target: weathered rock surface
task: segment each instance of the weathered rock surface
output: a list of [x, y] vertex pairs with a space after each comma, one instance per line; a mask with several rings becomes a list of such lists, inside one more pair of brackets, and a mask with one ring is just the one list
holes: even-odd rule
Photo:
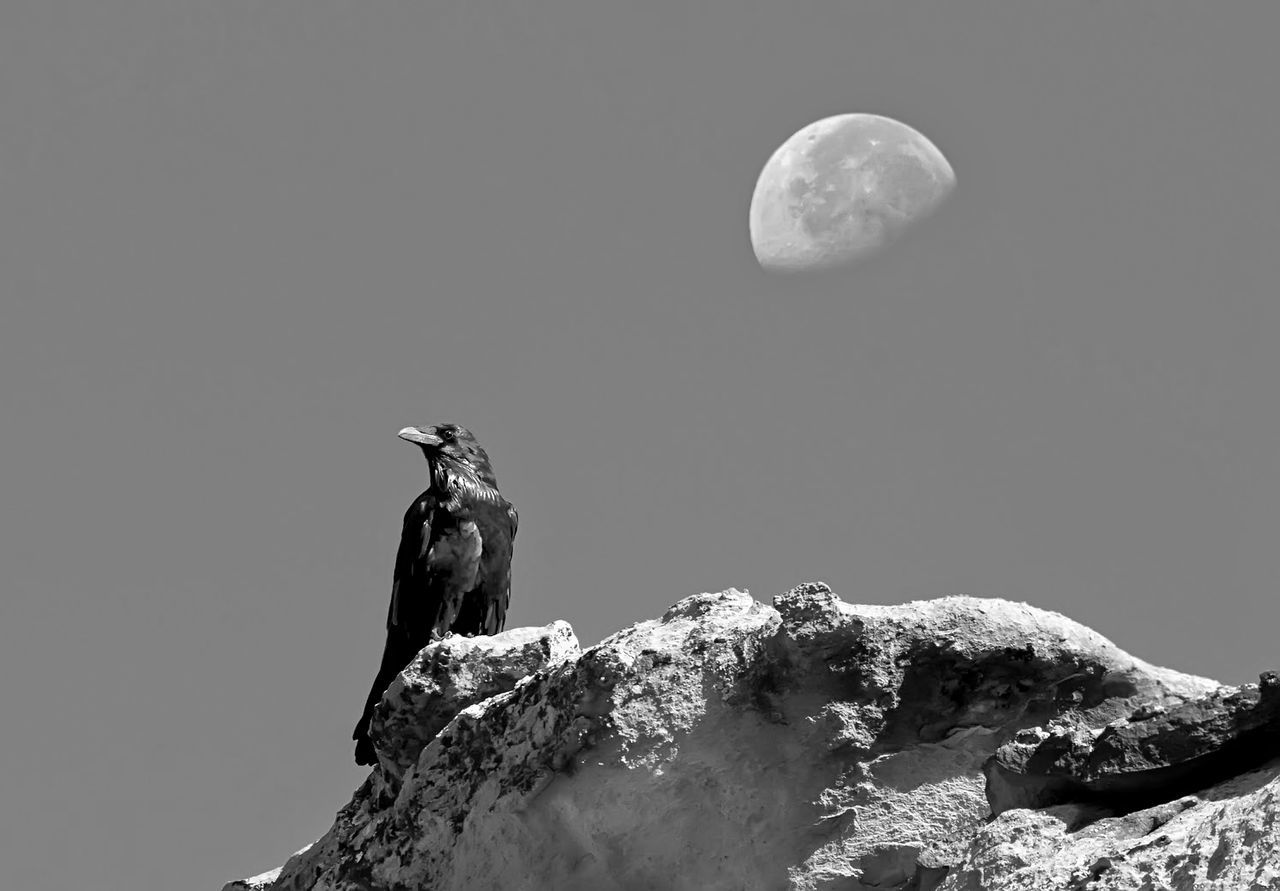
[[1236, 891], [1280, 888], [1280, 836], [1276, 835], [1280, 805], [1280, 681], [1269, 671], [1257, 685], [1220, 689], [1173, 708], [1147, 707], [1098, 729], [1065, 721], [1021, 731], [986, 763], [987, 795], [996, 819], [978, 832], [963, 863], [942, 887], [954, 891], [1060, 888], [1119, 889], [1218, 889]]
[[283, 868], [281, 866], [267, 872], [248, 878], [231, 882], [224, 886], [224, 891], [270, 891]]
[[1021, 731], [987, 764], [988, 798], [994, 815], [1013, 808], [1044, 807], [1064, 802], [1088, 803], [1116, 811], [1129, 812], [1202, 789], [1264, 764], [1280, 754], [1280, 679], [1271, 671], [1262, 675], [1260, 684], [1219, 690], [1171, 709], [1145, 707], [1126, 718], [1109, 723], [1097, 733], [1083, 725], [1060, 724]]
[[978, 831], [963, 860], [939, 887], [943, 891], [1187, 891], [1272, 891], [1280, 887], [1280, 768], [1274, 765], [1251, 771], [1188, 796], [1119, 817], [1069, 804], [1041, 810], [1015, 809], [1002, 814]]
[[[433, 645], [391, 686], [374, 726], [380, 763], [320, 841], [291, 857], [271, 884], [227, 886], [290, 889], [698, 889], [1121, 889], [1275, 887], [1276, 770], [1256, 761], [1272, 721], [1270, 687], [1225, 691], [1212, 681], [1148, 665], [1063, 616], [1001, 600], [953, 597], [889, 607], [847, 605], [822, 585], [807, 585], [764, 605], [737, 591], [686, 597], [659, 619], [638, 624], [579, 654], [564, 624]], [[1226, 779], [1217, 786], [1163, 794], [1164, 769], [1198, 758], [1220, 766], [1243, 738], [1255, 756], [1242, 776], [1187, 772], [1185, 785]], [[1149, 791], [1126, 798], [1097, 799], [1076, 794], [1119, 775]], [[515, 639], [541, 641], [523, 664], [511, 654], [531, 652]]]
[[423, 649], [389, 687], [374, 714], [370, 731], [383, 771], [397, 779], [415, 763], [423, 747], [462, 709], [514, 688], [520, 680], [548, 666], [561, 664], [582, 655], [579, 644], [569, 624], [560, 620], [542, 628], [517, 628], [489, 637], [450, 636]]

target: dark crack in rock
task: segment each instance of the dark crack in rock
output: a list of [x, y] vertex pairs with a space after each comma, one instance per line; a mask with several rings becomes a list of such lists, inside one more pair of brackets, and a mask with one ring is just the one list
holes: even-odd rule
[[1061, 725], [1024, 732], [996, 753], [986, 767], [988, 799], [994, 814], [1018, 807], [1046, 807], [1068, 802], [1087, 804], [1114, 815], [1121, 815], [1189, 794], [1260, 766], [1280, 755], [1280, 682], [1274, 672], [1266, 672], [1257, 685], [1221, 689], [1170, 708], [1144, 706], [1122, 720], [1109, 723], [1098, 732], [1082, 726]]

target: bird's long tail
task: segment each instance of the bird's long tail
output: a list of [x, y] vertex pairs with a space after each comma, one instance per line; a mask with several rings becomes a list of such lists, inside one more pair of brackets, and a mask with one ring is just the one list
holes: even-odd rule
[[395, 677], [408, 663], [418, 651], [409, 642], [389, 637], [386, 643], [380, 668], [371, 688], [361, 717], [353, 732], [352, 738], [356, 741], [355, 760], [358, 765], [374, 765], [377, 761], [376, 753], [368, 732], [372, 716], [385, 691]]

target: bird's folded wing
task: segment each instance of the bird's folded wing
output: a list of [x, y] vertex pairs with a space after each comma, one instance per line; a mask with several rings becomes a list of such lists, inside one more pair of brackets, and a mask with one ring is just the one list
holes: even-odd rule
[[415, 574], [422, 558], [430, 546], [432, 531], [432, 520], [435, 506], [434, 500], [424, 494], [407, 509], [404, 518], [404, 525], [395, 563], [392, 592], [387, 621], [388, 630], [401, 627], [406, 618], [403, 597], [415, 584]]

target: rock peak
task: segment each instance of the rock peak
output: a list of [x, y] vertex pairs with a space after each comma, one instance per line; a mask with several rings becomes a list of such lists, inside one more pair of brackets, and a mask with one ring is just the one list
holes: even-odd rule
[[228, 885], [227, 889], [547, 889], [798, 889], [868, 888], [961, 891], [1013, 889], [1263, 888], [1280, 886], [1280, 860], [1275, 851], [1280, 767], [1270, 763], [1280, 719], [1276, 677], [1240, 689], [1150, 665], [1064, 616], [1007, 600], [954, 596], [891, 606], [846, 604], [826, 584], [810, 582], [777, 596], [771, 607], [736, 589], [683, 598], [655, 620], [639, 623], [582, 652], [566, 622], [478, 638], [452, 638], [427, 646], [385, 694], [372, 726], [380, 762], [325, 835], [275, 872]]

